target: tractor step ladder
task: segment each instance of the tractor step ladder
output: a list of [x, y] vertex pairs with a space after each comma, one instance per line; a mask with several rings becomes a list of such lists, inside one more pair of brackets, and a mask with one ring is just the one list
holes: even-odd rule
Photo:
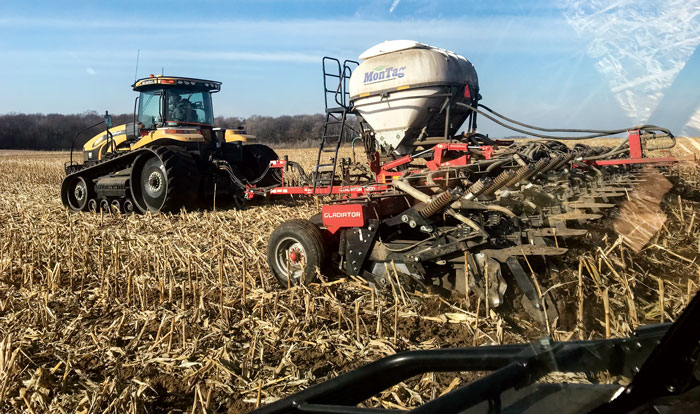
[[312, 194], [316, 194], [317, 188], [323, 188], [322, 194], [331, 194], [335, 181], [335, 173], [338, 162], [338, 153], [341, 145], [345, 139], [348, 132], [347, 116], [351, 111], [348, 84], [352, 69], [359, 64], [354, 61], [347, 60], [342, 63], [337, 59], [328, 57], [323, 57], [323, 66], [324, 96], [326, 118], [318, 153], [316, 165], [312, 172], [312, 179], [313, 185]]

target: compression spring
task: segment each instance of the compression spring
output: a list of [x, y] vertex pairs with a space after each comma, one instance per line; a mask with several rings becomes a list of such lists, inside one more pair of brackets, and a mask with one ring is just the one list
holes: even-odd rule
[[511, 170], [505, 170], [494, 179], [492, 184], [485, 190], [483, 191], [482, 195], [488, 195], [492, 194], [506, 183], [512, 179], [512, 175]]
[[564, 165], [572, 160], [576, 155], [576, 154], [572, 152], [565, 156], [564, 155], [564, 159], [557, 164], [551, 169], [556, 170], [560, 168]]
[[472, 197], [475, 197], [481, 194], [487, 187], [490, 183], [489, 180], [490, 180], [487, 176], [487, 178], [480, 179], [473, 184], [468, 188], [467, 193], [472, 195]]
[[541, 171], [541, 173], [545, 173], [551, 170], [552, 169], [561, 162], [566, 159], [566, 155], [561, 155], [550, 160], [550, 161], [546, 167]]
[[452, 201], [452, 195], [450, 191], [451, 190], [447, 190], [432, 198], [420, 211], [420, 215], [424, 218], [429, 217], [436, 213]]
[[547, 166], [549, 162], [549, 160], [543, 158], [536, 162], [533, 169], [530, 174], [529, 174], [525, 177], [522, 179], [529, 179], [535, 176]]
[[510, 187], [514, 185], [520, 181], [527, 175], [529, 174], [532, 169], [532, 165], [525, 165], [518, 169], [512, 179], [508, 181], [505, 185], [506, 187]]

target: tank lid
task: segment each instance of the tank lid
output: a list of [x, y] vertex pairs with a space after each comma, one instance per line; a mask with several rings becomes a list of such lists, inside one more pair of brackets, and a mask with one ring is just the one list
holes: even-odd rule
[[366, 60], [370, 58], [403, 50], [414, 49], [428, 49], [432, 51], [438, 52], [448, 57], [455, 58], [459, 60], [468, 61], [464, 57], [446, 49], [439, 48], [411, 40], [393, 40], [391, 41], [386, 41], [376, 45], [368, 49], [358, 57], [362, 60]]
[[380, 55], [407, 49], [418, 48], [430, 48], [430, 46], [411, 40], [392, 40], [390, 41], [385, 41], [370, 48], [363, 52], [359, 57], [362, 61]]

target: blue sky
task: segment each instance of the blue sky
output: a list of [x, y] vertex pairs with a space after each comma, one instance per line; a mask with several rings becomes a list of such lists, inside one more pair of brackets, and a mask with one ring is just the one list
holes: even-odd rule
[[[90, 110], [131, 113], [135, 94], [129, 87], [134, 79], [137, 50], [141, 50], [138, 77], [154, 73], [198, 77], [223, 81], [222, 91], [214, 97], [216, 114], [241, 116], [316, 113], [323, 109], [320, 59], [324, 55], [356, 59], [362, 51], [384, 40], [410, 39], [449, 49], [467, 57], [477, 68], [484, 103], [517, 119], [548, 126], [575, 127], [624, 127], [649, 120], [673, 123], [672, 129], [700, 135], [700, 94], [686, 93], [700, 85], [700, 57], [696, 50], [700, 40], [700, 0], [617, 1], [539, 0], [525, 2], [453, 0], [434, 2], [418, 0], [335, 1], [331, 0], [183, 1], [39, 1], [31, 3], [9, 0], [0, 2], [0, 77], [5, 80], [0, 112], [77, 113]], [[483, 119], [479, 129], [498, 136], [506, 132]]]

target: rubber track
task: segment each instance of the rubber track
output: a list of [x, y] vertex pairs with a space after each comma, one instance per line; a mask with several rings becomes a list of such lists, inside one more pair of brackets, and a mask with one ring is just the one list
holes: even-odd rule
[[142, 148], [87, 168], [85, 168], [66, 176], [63, 181], [62, 186], [72, 177], [83, 177], [91, 186], [93, 180], [130, 167], [139, 155], [154, 155], [159, 157], [164, 164], [168, 181], [168, 193], [160, 211], [165, 212], [177, 212], [183, 207], [191, 209], [197, 205], [200, 179], [199, 169], [191, 155], [186, 151], [170, 146]]
[[[153, 153], [153, 151], [147, 148], [143, 148], [122, 155], [87, 168], [84, 168], [65, 177], [62, 183], [61, 190], [61, 194], [63, 194], [64, 187], [71, 177], [83, 177], [89, 186], [93, 185], [93, 180], [99, 177], [130, 167], [139, 155], [147, 153]], [[94, 186], [90, 191], [94, 193]]]

